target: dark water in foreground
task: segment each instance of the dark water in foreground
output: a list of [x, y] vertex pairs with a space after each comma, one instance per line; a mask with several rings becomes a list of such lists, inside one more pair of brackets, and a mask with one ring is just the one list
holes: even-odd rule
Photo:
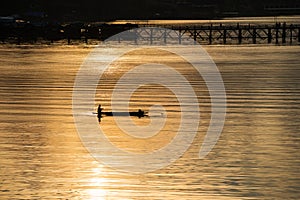
[[[205, 47], [215, 61], [222, 75], [227, 95], [227, 116], [223, 132], [217, 144], [209, 155], [202, 160], [197, 157], [209, 117], [209, 109], [207, 93], [202, 95], [203, 120], [193, 144], [181, 158], [166, 168], [147, 174], [135, 175], [118, 172], [97, 162], [86, 150], [78, 137], [72, 113], [72, 94], [75, 77], [83, 60], [93, 47], [75, 46], [20, 46], [0, 46], [0, 65], [0, 199], [174, 199], [299, 199], [300, 181], [300, 117], [300, 67], [299, 46], [211, 46]], [[153, 145], [147, 146], [147, 141], [138, 146], [137, 141], [121, 140], [113, 122], [107, 117], [102, 120], [101, 124], [116, 144], [130, 151], [136, 148], [142, 152], [163, 146], [163, 142], [171, 137], [161, 137]], [[136, 108], [152, 101], [162, 103], [170, 114], [169, 128], [167, 132], [171, 134], [176, 122], [176, 111], [177, 105], [171, 94], [158, 87], [157, 90], [162, 90], [159, 97], [134, 96], [132, 107]], [[96, 97], [104, 102], [104, 106], [109, 107], [109, 95], [104, 92]], [[108, 82], [98, 89], [106, 92], [112, 82]], [[147, 123], [147, 118], [143, 121], [135, 119], [136, 123]]]

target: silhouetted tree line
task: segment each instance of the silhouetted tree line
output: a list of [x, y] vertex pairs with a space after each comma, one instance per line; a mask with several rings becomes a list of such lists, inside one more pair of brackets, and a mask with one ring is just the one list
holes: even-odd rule
[[14, 42], [18, 43], [27, 42], [36, 42], [38, 39], [53, 42], [58, 40], [67, 39], [69, 44], [73, 40], [86, 40], [91, 39], [104, 40], [113, 35], [123, 31], [137, 27], [136, 25], [132, 24], [119, 25], [101, 24], [97, 24], [71, 23], [66, 25], [54, 24], [49, 24], [42, 26], [37, 26], [33, 24], [27, 23], [22, 23], [6, 24], [0, 23], [0, 39], [3, 43], [8, 42]]

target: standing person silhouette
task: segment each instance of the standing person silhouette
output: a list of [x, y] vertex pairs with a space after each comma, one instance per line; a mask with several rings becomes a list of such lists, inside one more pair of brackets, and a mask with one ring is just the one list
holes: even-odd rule
[[100, 103], [97, 110], [97, 115], [99, 123], [101, 120], [102, 113], [103, 107], [102, 109]]

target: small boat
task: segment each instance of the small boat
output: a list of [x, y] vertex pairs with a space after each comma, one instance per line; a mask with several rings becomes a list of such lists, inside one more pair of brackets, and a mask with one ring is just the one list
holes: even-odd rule
[[103, 112], [103, 108], [99, 104], [97, 111], [97, 113], [96, 113], [99, 120], [99, 122], [103, 115], [104, 116], [135, 116], [139, 118], [141, 118], [147, 116], [148, 116], [145, 111], [144, 111], [140, 109], [136, 112]]

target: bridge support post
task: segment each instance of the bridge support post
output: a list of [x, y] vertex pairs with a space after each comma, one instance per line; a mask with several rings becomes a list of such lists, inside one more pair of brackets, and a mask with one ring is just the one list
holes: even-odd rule
[[270, 44], [272, 41], [272, 35], [271, 28], [268, 28], [268, 43]]
[[282, 42], [283, 44], [286, 43], [286, 23], [283, 23], [282, 32]]
[[242, 42], [242, 31], [239, 27], [238, 32], [238, 43], [241, 44]]
[[227, 37], [226, 39], [227, 35], [227, 31], [225, 27], [223, 33], [223, 44], [226, 44], [227, 40], [226, 42]]
[[290, 44], [292, 44], [293, 40], [293, 28], [291, 24], [290, 29]]
[[194, 41], [194, 45], [196, 45], [197, 41], [197, 31], [195, 26], [194, 25], [193, 37]]
[[253, 44], [256, 44], [256, 37], [257, 35], [256, 28], [253, 28], [252, 38], [253, 40]]
[[179, 31], [178, 40], [179, 44], [181, 44], [182, 35], [181, 32], [181, 28], [179, 28], [179, 29], [178, 33]]
[[212, 26], [210, 26], [209, 31], [209, 45], [213, 44], [212, 43]]

